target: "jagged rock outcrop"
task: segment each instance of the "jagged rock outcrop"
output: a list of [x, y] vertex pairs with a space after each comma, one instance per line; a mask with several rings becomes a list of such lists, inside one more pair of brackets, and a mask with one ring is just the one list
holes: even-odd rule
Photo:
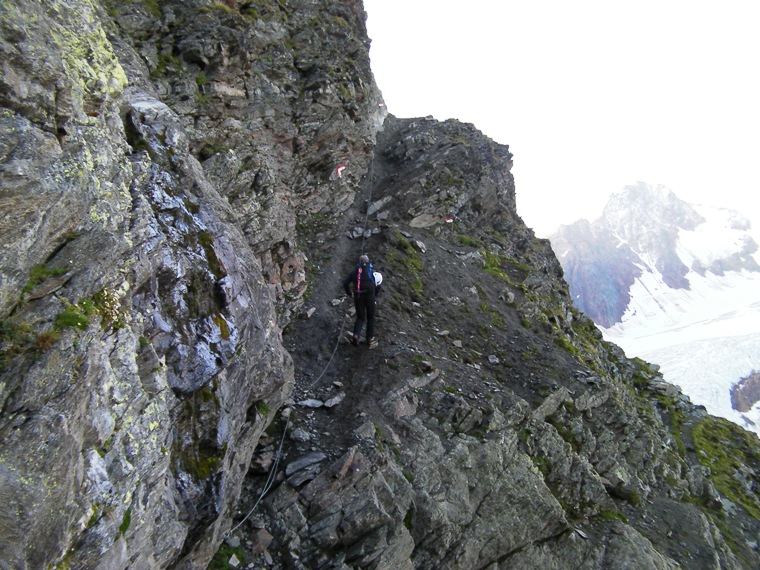
[[[166, 1], [54, 0], [40, 4], [11, 0], [0, 5], [0, 187], [2, 194], [0, 437], [0, 568], [206, 568], [220, 545], [218, 560], [275, 568], [469, 568], [656, 567], [752, 568], [758, 564], [758, 447], [705, 415], [645, 363], [630, 361], [573, 308], [559, 263], [545, 240], [536, 240], [517, 215], [510, 151], [467, 124], [387, 116], [370, 71], [363, 7], [357, 0]], [[380, 348], [368, 351], [337, 342], [350, 316], [338, 282], [362, 249], [368, 251], [387, 279], [379, 313]], [[720, 456], [717, 435], [732, 446], [731, 462]]]
[[760, 399], [760, 373], [754, 372], [746, 377], [741, 379], [731, 390], [731, 401], [733, 409], [742, 412], [748, 412]]
[[[325, 330], [339, 331], [347, 306], [336, 300], [338, 270], [345, 264], [342, 254], [322, 265], [310, 302], [317, 312], [284, 339], [296, 361], [296, 403], [277, 427], [286, 444], [281, 466], [283, 482], [270, 492], [245, 524], [272, 533], [265, 557], [250, 559], [270, 562], [274, 568], [340, 567], [345, 568], [547, 568], [620, 566], [666, 568], [689, 564], [707, 568], [751, 567], [758, 554], [744, 542], [760, 528], [752, 516], [730, 524], [753, 529], [737, 541], [743, 545], [733, 552], [719, 531], [720, 496], [697, 455], [690, 433], [707, 416], [645, 363], [628, 361], [619, 348], [603, 342], [590, 320], [573, 308], [557, 261], [516, 217], [508, 151], [465, 124], [427, 119], [399, 120], [389, 116], [378, 138], [366, 226], [372, 235], [365, 246], [384, 274], [380, 313], [381, 348], [367, 352], [325, 338]], [[310, 258], [359, 246], [337, 232], [339, 237], [311, 246]], [[262, 488], [264, 475], [253, 475], [247, 505], [252, 505]], [[321, 460], [302, 469], [301, 459], [319, 452]], [[276, 445], [273, 439], [259, 453], [271, 458]], [[476, 148], [478, 155], [500, 159], [473, 161], [468, 151]], [[752, 459], [751, 478], [756, 478], [758, 464]], [[348, 217], [347, 228], [363, 220]], [[461, 148], [451, 151], [452, 137]], [[425, 215], [426, 224], [412, 223]]]
[[680, 386], [693, 401], [706, 407], [709, 413], [729, 419], [756, 433], [760, 424], [760, 409], [743, 403], [741, 413], [735, 407], [742, 398], [735, 388], [736, 384], [759, 366], [760, 335], [757, 331], [757, 293], [760, 276], [760, 260], [749, 220], [741, 212], [704, 205], [688, 204], [680, 200], [667, 188], [638, 183], [611, 197], [601, 217], [592, 223], [582, 220], [560, 228], [551, 238], [576, 306], [601, 326], [606, 339], [619, 344], [629, 356], [639, 356], [660, 365], [665, 379]]
[[602, 326], [611, 326], [624, 314], [630, 301], [629, 289], [642, 272], [638, 256], [626, 245], [621, 244], [619, 238], [608, 228], [595, 228], [585, 220], [580, 220], [569, 226], [564, 226], [552, 238], [552, 244], [563, 264], [564, 274], [568, 282], [573, 284], [571, 291], [575, 304], [579, 309], [593, 318]]

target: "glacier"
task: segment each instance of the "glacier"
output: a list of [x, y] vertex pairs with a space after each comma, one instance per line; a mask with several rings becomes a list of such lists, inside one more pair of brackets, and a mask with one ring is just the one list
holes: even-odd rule
[[[692, 205], [707, 221], [690, 230], [679, 229], [676, 253], [686, 266], [692, 268], [687, 274], [689, 288], [675, 289], [667, 286], [651, 260], [640, 254], [642, 272], [630, 289], [630, 303], [620, 321], [609, 328], [600, 327], [605, 339], [620, 346], [629, 357], [638, 357], [659, 365], [665, 380], [678, 386], [697, 404], [705, 406], [709, 413], [729, 419], [760, 436], [760, 403], [756, 403], [748, 412], [742, 413], [731, 408], [730, 389], [741, 379], [760, 370], [760, 273], [747, 271], [726, 271], [721, 274], [700, 270], [741, 250], [745, 245], [751, 226], [747, 220], [733, 211], [702, 205]], [[758, 253], [753, 253], [754, 260], [758, 262]]]

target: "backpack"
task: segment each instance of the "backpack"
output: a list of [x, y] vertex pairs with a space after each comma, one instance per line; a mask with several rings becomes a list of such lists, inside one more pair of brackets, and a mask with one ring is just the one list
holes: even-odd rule
[[375, 274], [372, 262], [371, 262], [366, 265], [366, 270], [363, 268], [361, 263], [356, 263], [357, 275], [357, 292], [361, 293], [363, 291], [371, 289], [369, 288], [375, 289], [376, 285]]

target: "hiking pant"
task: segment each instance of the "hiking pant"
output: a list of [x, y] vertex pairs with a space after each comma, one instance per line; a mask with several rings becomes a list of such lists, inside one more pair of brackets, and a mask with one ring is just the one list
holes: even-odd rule
[[356, 314], [356, 319], [353, 333], [356, 338], [360, 338], [363, 327], [366, 319], [367, 327], [367, 340], [373, 338], [375, 333], [375, 312], [376, 304], [374, 292], [370, 291], [366, 291], [358, 295], [354, 295]]

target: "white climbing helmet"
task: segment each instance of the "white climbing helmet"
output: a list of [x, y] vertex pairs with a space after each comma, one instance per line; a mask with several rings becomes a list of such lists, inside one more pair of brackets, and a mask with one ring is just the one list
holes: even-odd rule
[[382, 284], [382, 282], [383, 278], [381, 273], [374, 270], [373, 274], [375, 281], [375, 285], [378, 286]]

